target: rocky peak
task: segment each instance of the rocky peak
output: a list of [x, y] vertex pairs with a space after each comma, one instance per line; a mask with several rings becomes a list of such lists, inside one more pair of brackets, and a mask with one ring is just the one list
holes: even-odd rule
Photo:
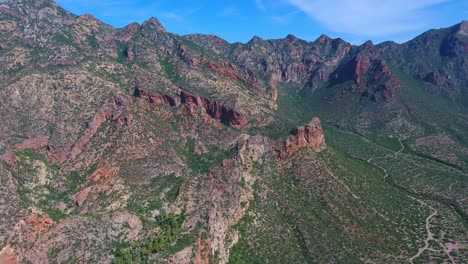
[[50, 4], [56, 6], [58, 6], [55, 1], [51, 0], [32, 0], [34, 1], [26, 0], [3, 0], [3, 1], [0, 0], [0, 4], [1, 2], [5, 3], [10, 4], [22, 4], [26, 6], [39, 6], [45, 4]]
[[161, 32], [166, 32], [166, 30], [162, 24], [161, 24], [159, 20], [154, 17], [151, 17], [151, 18], [147, 20], [144, 22], [143, 23], [141, 27], [143, 29], [148, 29], [155, 30]]
[[120, 29], [119, 29], [118, 33], [119, 39], [126, 42], [130, 40], [139, 30], [141, 26], [138, 23], [134, 22]]
[[334, 39], [332, 39], [328, 36], [324, 34], [323, 34], [313, 42], [321, 44], [323, 44], [331, 42]]
[[286, 158], [292, 155], [302, 148], [308, 147], [312, 149], [316, 152], [320, 152], [326, 149], [325, 137], [322, 129], [320, 120], [318, 117], [314, 117], [309, 123], [303, 126], [298, 127], [293, 130], [286, 140], [281, 140], [273, 147], [278, 157], [282, 159]]
[[464, 21], [459, 24], [455, 26], [451, 34], [444, 39], [440, 48], [440, 54], [443, 56], [453, 57], [462, 56], [468, 52], [468, 21]]
[[460, 23], [458, 29], [459, 27], [458, 33], [465, 36], [468, 36], [468, 21], [465, 20]]
[[255, 44], [260, 43], [264, 41], [263, 39], [257, 36], [253, 36], [253, 38], [247, 43], [251, 43]]
[[298, 38], [291, 34], [288, 34], [286, 38], [286, 40], [291, 41], [289, 42], [294, 42], [298, 40]]
[[358, 52], [358, 56], [373, 57], [375, 57], [376, 56], [378, 51], [376, 46], [374, 45], [372, 41], [368, 40], [360, 46], [359, 45]]
[[36, 0], [32, 1], [28, 0], [9, 0], [5, 1], [0, 1], [0, 6], [5, 6], [11, 9], [19, 11], [20, 13], [27, 14], [35, 14], [46, 8], [52, 9], [54, 10], [61, 9], [55, 1], [51, 0]]

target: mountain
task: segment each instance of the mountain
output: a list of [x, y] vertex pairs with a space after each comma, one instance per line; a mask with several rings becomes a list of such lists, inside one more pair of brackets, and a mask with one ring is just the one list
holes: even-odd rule
[[246, 43], [229, 43], [219, 37], [201, 34], [182, 36], [167, 32], [156, 18], [117, 29], [89, 15], [75, 16], [49, 0], [8, 0], [0, 2], [0, 245], [0, 262], [13, 263], [358, 263], [366, 262], [389, 263], [464, 263], [468, 258], [468, 87], [468, 21], [447, 28], [429, 31], [403, 44], [387, 42], [376, 45], [369, 41], [358, 47], [323, 35], [311, 43], [289, 35], [284, 39], [266, 40], [256, 37]]

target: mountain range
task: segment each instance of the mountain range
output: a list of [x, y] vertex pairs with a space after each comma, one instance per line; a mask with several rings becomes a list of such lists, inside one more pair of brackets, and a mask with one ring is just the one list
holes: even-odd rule
[[199, 34], [182, 36], [168, 32], [156, 18], [117, 29], [90, 15], [77, 16], [63, 9], [51, 0], [0, 0], [0, 250], [0, 263], [465, 263], [468, 255], [468, 20], [447, 28], [430, 30], [405, 43], [385, 42], [376, 45], [369, 41], [359, 46], [323, 35], [311, 43], [289, 35], [285, 39], [265, 40], [255, 36], [248, 43], [230, 43], [216, 36]]

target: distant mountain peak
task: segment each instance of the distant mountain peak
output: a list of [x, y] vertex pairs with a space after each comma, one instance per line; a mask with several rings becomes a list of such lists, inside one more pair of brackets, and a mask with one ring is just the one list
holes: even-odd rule
[[151, 17], [151, 18], [142, 23], [142, 28], [149, 28], [154, 29], [158, 31], [161, 31], [166, 32], [166, 30], [165, 28], [159, 20], [154, 17]]
[[318, 37], [320, 38], [317, 38], [316, 42], [322, 43], [333, 40], [328, 36], [326, 34], [322, 34]]
[[298, 40], [299, 39], [295, 36], [291, 34], [288, 34], [286, 37], [287, 40], [292, 41]]
[[254, 35], [251, 40], [254, 41], [259, 40], [263, 40], [261, 37]]
[[463, 20], [459, 25], [459, 29], [457, 33], [467, 36], [468, 36], [468, 22], [467, 20]]

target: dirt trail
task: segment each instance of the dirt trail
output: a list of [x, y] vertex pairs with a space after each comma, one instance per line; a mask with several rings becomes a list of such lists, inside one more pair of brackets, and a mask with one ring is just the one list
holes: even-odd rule
[[[430, 241], [433, 240], [439, 243], [442, 247], [444, 252], [447, 256], [452, 264], [456, 264], [453, 258], [450, 254], [450, 251], [438, 240], [434, 238], [434, 234], [431, 230], [431, 222], [432, 218], [438, 215], [438, 211], [432, 206], [427, 204], [422, 200], [418, 198], [408, 195], [408, 197], [419, 202], [423, 207], [427, 207], [430, 209], [431, 213], [426, 219], [425, 227], [427, 235], [424, 241], [424, 246], [418, 249], [417, 253], [409, 259], [410, 264], [423, 253], [427, 250], [435, 251], [430, 246]], [[384, 172], [383, 177], [385, 181], [389, 175], [387, 169], [375, 163], [372, 163], [373, 160], [382, 159], [394, 158], [394, 159], [398, 158], [398, 155], [404, 151], [405, 147], [402, 141], [402, 137], [397, 137], [401, 147], [398, 151], [396, 151], [392, 154], [388, 154], [384, 156], [380, 157], [369, 158], [366, 162], [378, 168]]]
[[395, 153], [395, 158], [397, 158], [398, 154], [399, 154], [405, 150], [405, 147], [403, 143], [402, 142], [402, 138], [400, 137], [398, 137], [398, 140], [401, 146], [401, 149], [396, 152]]
[[[434, 240], [434, 233], [431, 232], [430, 227], [430, 222], [432, 218], [438, 214], [438, 211], [431, 206], [430, 206], [418, 199], [414, 198], [412, 199], [414, 199], [421, 203], [424, 207], [429, 207], [432, 213], [426, 218], [426, 228], [427, 236], [424, 242], [425, 242], [424, 247], [419, 248], [418, 253], [413, 256], [409, 259], [410, 263], [413, 263], [414, 259], [418, 258], [423, 252], [430, 249], [429, 245], [429, 241]], [[452, 259], [452, 263], [454, 263], [453, 261]]]

